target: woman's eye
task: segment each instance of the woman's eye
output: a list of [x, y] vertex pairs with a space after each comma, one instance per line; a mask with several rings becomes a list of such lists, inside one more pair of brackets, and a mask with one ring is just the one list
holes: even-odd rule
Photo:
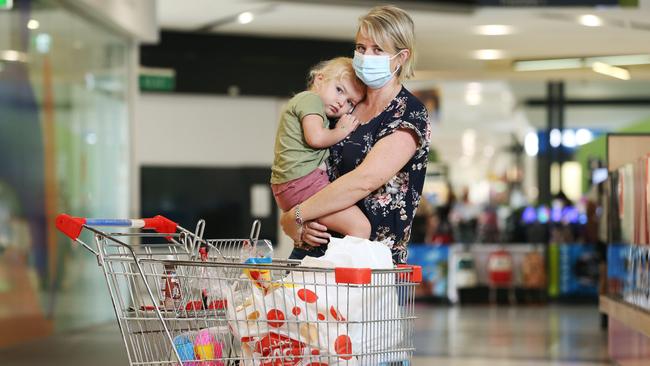
[[355, 48], [356, 51], [362, 53], [366, 52], [365, 51], [365, 48], [363, 46], [357, 45]]
[[340, 87], [336, 87], [337, 94], [338, 92], [339, 94], [342, 93], [342, 89]]

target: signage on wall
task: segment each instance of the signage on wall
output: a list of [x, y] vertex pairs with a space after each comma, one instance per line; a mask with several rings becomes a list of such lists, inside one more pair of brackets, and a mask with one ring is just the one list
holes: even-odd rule
[[0, 10], [9, 10], [13, 8], [13, 0], [0, 0]]
[[151, 68], [141, 67], [139, 71], [139, 86], [141, 91], [164, 92], [170, 92], [175, 90], [175, 70], [167, 68]]

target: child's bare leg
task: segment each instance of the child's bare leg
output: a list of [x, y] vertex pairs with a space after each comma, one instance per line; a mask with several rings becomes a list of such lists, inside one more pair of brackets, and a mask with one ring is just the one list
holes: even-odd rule
[[371, 227], [369, 221], [360, 209], [356, 206], [353, 206], [346, 209], [326, 216], [317, 220], [326, 227], [341, 234], [353, 236], [368, 239], [370, 236]]

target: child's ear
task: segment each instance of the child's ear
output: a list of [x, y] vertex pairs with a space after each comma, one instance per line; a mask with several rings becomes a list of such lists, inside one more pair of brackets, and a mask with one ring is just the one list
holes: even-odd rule
[[323, 74], [316, 74], [314, 78], [314, 84], [316, 87], [320, 87], [322, 85], [324, 78]]

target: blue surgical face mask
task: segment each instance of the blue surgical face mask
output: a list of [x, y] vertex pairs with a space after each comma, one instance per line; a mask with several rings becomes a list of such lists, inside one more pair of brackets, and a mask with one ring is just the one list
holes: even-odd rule
[[388, 83], [393, 77], [395, 73], [400, 69], [399, 64], [395, 71], [391, 71], [390, 66], [390, 61], [395, 57], [401, 53], [401, 51], [391, 57], [387, 55], [365, 55], [355, 51], [353, 62], [353, 66], [356, 74], [362, 82], [372, 89], [379, 89]]

